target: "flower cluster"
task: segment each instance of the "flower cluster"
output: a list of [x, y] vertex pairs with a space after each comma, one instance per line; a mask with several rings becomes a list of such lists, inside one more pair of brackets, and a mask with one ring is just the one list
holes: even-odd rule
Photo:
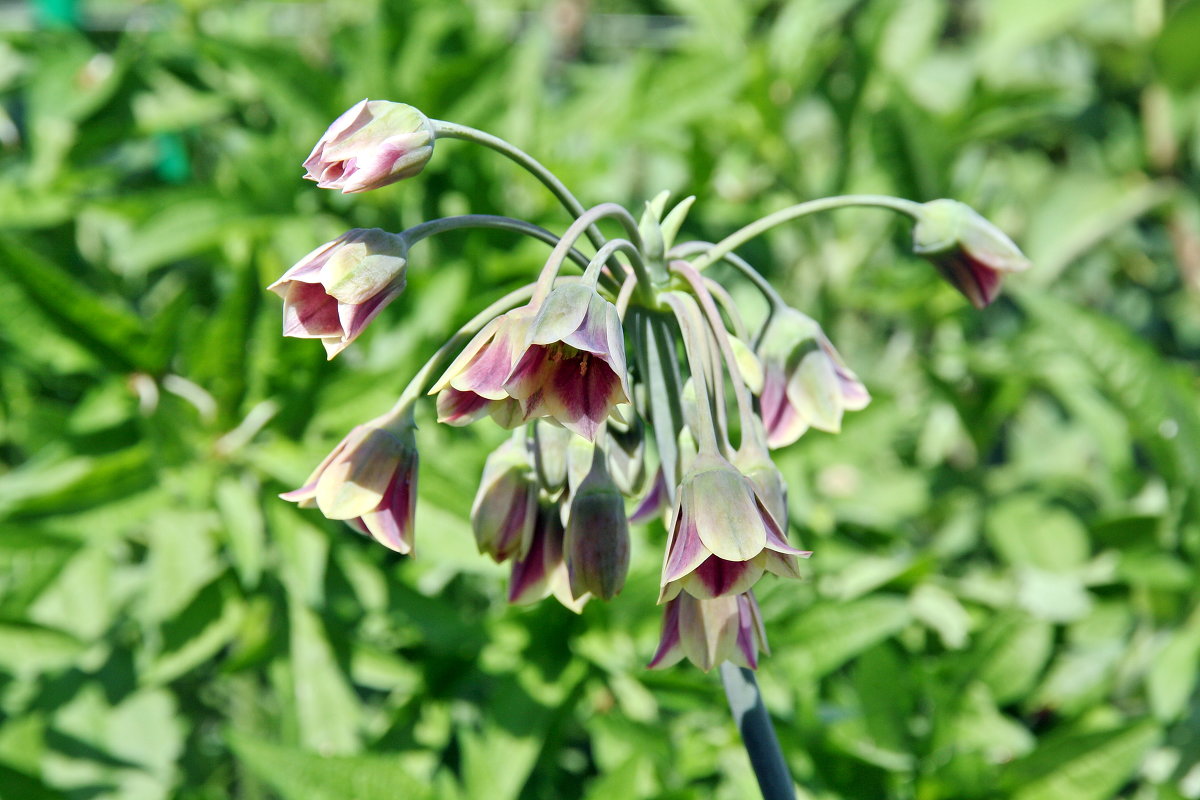
[[[630, 563], [630, 525], [661, 518], [666, 530], [658, 601], [665, 611], [661, 640], [649, 666], [666, 667], [685, 657], [705, 671], [727, 660], [753, 669], [767, 640], [753, 588], [766, 573], [795, 580], [808, 553], [790, 540], [785, 480], [772, 461], [771, 450], [793, 444], [810, 428], [836, 433], [845, 412], [864, 409], [871, 397], [817, 323], [785, 302], [734, 249], [773, 224], [837, 206], [874, 205], [901, 211], [914, 221], [914, 252], [930, 260], [975, 306], [994, 300], [1001, 275], [1029, 266], [1012, 241], [965, 205], [945, 199], [924, 204], [871, 196], [836, 198], [790, 207], [716, 242], [675, 242], [693, 197], [668, 210], [666, 192], [648, 204], [640, 220], [612, 203], [586, 209], [539, 163], [493, 136], [433, 119], [403, 104], [364, 100], [337, 119], [304, 164], [318, 186], [359, 193], [419, 174], [432, 155], [436, 137], [475, 140], [514, 159], [552, 189], [576, 219], [561, 237], [516, 219], [471, 215], [433, 220], [397, 233], [355, 229], [313, 251], [269, 288], [284, 298], [284, 336], [320, 339], [332, 359], [404, 290], [410, 248], [425, 237], [455, 229], [487, 226], [529, 235], [554, 246], [534, 281], [483, 310], [432, 357], [387, 414], [354, 429], [317, 468], [303, 487], [281, 496], [340, 520], [404, 555], [413, 552], [417, 475], [414, 408], [424, 396], [435, 395], [438, 421], [457, 427], [488, 419], [513, 433], [488, 457], [469, 516], [478, 550], [511, 568], [508, 598], [518, 604], [553, 596], [574, 611], [593, 598], [609, 600], [623, 589]], [[729, 292], [702, 272], [723, 260], [765, 294], [771, 312], [753, 335]], [[619, 225], [620, 235], [606, 238], [597, 225], [607, 219]]]

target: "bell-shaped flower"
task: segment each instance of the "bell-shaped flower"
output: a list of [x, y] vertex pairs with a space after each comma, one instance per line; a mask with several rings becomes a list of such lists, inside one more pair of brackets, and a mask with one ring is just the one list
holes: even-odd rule
[[795, 309], [785, 308], [777, 311], [759, 348], [763, 371], [760, 407], [768, 445], [775, 449], [793, 443], [810, 427], [834, 433], [839, 432], [844, 412], [864, 409], [870, 400], [870, 395], [857, 377], [846, 365], [815, 321]]
[[399, 103], [364, 99], [340, 116], [324, 133], [303, 165], [307, 171], [304, 177], [317, 182], [319, 187], [337, 189], [344, 193], [357, 193], [381, 187], [418, 174], [432, 156], [435, 136], [431, 122], [418, 109]]
[[785, 534], [764, 503], [753, 483], [728, 461], [719, 455], [701, 452], [694, 459], [678, 490], [671, 521], [661, 580], [660, 602], [676, 597], [682, 590], [700, 599], [739, 594], [748, 590], [766, 570], [793, 577], [788, 560], [776, 558], [772, 554], [806, 557], [812, 554], [793, 547], [787, 543]]
[[673, 665], [685, 657], [705, 672], [727, 660], [746, 668], [757, 669], [759, 650], [770, 654], [758, 605], [751, 591], [739, 594], [708, 599], [697, 599], [685, 593], [670, 601], [665, 605], [663, 628], [659, 646], [648, 666], [653, 670]]
[[519, 402], [508, 395], [505, 385], [527, 336], [533, 313], [529, 307], [520, 307], [495, 318], [480, 330], [450, 365], [429, 392], [437, 395], [438, 421], [457, 426], [466, 425], [489, 414], [504, 427], [514, 427], [524, 421]]
[[413, 547], [418, 457], [411, 414], [385, 417], [355, 427], [315, 470], [302, 487], [279, 496], [303, 507], [315, 506], [329, 519], [343, 520], [359, 531], [368, 534], [391, 549], [404, 554], [411, 553]]
[[407, 245], [403, 237], [378, 229], [354, 229], [312, 251], [267, 288], [284, 298], [283, 336], [300, 338], [320, 338], [330, 360], [358, 337], [372, 319], [406, 287]]
[[508, 595], [509, 602], [515, 604], [530, 604], [552, 594], [565, 606], [578, 614], [591, 595], [585, 594], [576, 599], [571, 593], [564, 555], [564, 530], [561, 511], [556, 503], [544, 502], [538, 505], [529, 549], [525, 556], [513, 558]]
[[951, 199], [939, 199], [922, 204], [913, 233], [913, 251], [933, 263], [940, 273], [977, 308], [984, 308], [997, 297], [1004, 273], [1025, 271], [1032, 264], [1007, 235], [967, 205]]
[[624, 584], [629, 565], [629, 532], [623, 497], [608, 471], [604, 449], [598, 446], [594, 449], [591, 469], [571, 497], [565, 533], [566, 560], [572, 595], [577, 598], [589, 593], [605, 601], [619, 593]]
[[601, 427], [619, 403], [628, 403], [631, 396], [627, 382], [624, 343], [620, 320], [615, 306], [600, 296], [594, 288], [580, 283], [571, 283], [554, 288], [538, 308], [518, 358], [504, 385], [508, 395], [519, 400], [525, 419], [549, 417], [573, 432], [593, 441]]
[[471, 509], [471, 524], [480, 552], [488, 554], [498, 563], [513, 557], [524, 558], [530, 549], [536, 517], [538, 490], [536, 478], [524, 437], [519, 440], [509, 438], [487, 458], [478, 490]]

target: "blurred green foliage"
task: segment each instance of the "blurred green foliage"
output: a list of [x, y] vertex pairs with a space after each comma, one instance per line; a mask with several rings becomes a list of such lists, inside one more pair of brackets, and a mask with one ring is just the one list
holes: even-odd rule
[[273, 496], [296, 485], [351, 426], [384, 410], [425, 356], [486, 301], [532, 276], [546, 250], [491, 231], [444, 236], [414, 249], [407, 293], [345, 354], [328, 364], [316, 343], [279, 337], [279, 302], [262, 288], [307, 251], [352, 226], [402, 227], [451, 212], [512, 213], [561, 231], [568, 221], [541, 187], [510, 164], [464, 142], [444, 142], [421, 179], [348, 198], [301, 181], [299, 163], [334, 116], [363, 97], [397, 100], [507, 137], [544, 161], [588, 204], [612, 199], [635, 208], [661, 188], [699, 197], [686, 231], [709, 240], [791, 201], [855, 190], [968, 201], [1012, 233], [1036, 263], [993, 308], [978, 314], [905, 249], [905, 227], [879, 212], [849, 211], [786, 228], [744, 249], [797, 306], [819, 318], [876, 398], [835, 437], [812, 431], [779, 459], [791, 487], [792, 538], [817, 551], [804, 584], [766, 584], [760, 594], [772, 647], [758, 676], [803, 797], [1060, 800], [1200, 798], [1200, 597], [1200, 409], [1196, 363], [1200, 350], [1200, 2], [1149, 0], [687, 0], [530, 3], [336, 0], [320, 3], [95, 0], [77, 8], [85, 28], [8, 32], [0, 47], [0, 798], [27, 800], [518, 798], [746, 798], [757, 791], [715, 678], [687, 667], [645, 672], [660, 626], [655, 597], [662, 527], [642, 533], [624, 594], [577, 617], [550, 601], [526, 610], [504, 605], [504, 574], [475, 553], [466, 518], [475, 479], [500, 431], [440, 429], [425, 409], [417, 559], [405, 559]]

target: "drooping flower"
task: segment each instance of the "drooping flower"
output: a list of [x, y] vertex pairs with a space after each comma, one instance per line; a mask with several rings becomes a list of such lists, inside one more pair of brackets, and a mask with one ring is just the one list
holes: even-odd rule
[[589, 593], [604, 600], [610, 599], [619, 593], [624, 584], [629, 565], [629, 532], [623, 497], [606, 467], [607, 456], [603, 448], [598, 446], [594, 448], [590, 471], [571, 496], [565, 533], [566, 560], [572, 595], [577, 598]]
[[792, 444], [810, 427], [834, 433], [839, 432], [844, 411], [864, 409], [870, 400], [870, 395], [854, 373], [849, 369], [816, 322], [795, 309], [785, 308], [776, 312], [759, 349], [763, 372], [760, 406], [769, 447], [777, 448]]
[[329, 519], [343, 520], [359, 531], [368, 534], [391, 549], [404, 554], [411, 553], [414, 539], [414, 520], [417, 495], [417, 474], [418, 456], [413, 431], [415, 426], [409, 413], [398, 417], [383, 417], [355, 427], [314, 471], [302, 487], [279, 496], [306, 508], [314, 505]]
[[358, 337], [372, 319], [405, 288], [407, 245], [403, 237], [378, 229], [354, 229], [310, 252], [267, 289], [283, 297], [283, 336], [299, 338], [320, 338], [330, 360]]
[[432, 156], [435, 136], [432, 124], [419, 110], [405, 104], [364, 99], [341, 115], [324, 133], [303, 165], [307, 171], [304, 177], [317, 182], [319, 187], [337, 189], [345, 193], [357, 193], [381, 187], [418, 174]]
[[913, 251], [933, 263], [940, 273], [977, 308], [984, 308], [997, 297], [1004, 273], [1025, 271], [1032, 264], [1006, 234], [967, 205], [951, 199], [939, 199], [922, 204], [913, 233]]
[[471, 512], [471, 523], [480, 552], [488, 554], [498, 563], [513, 557], [525, 558], [530, 548], [533, 534], [537, 507], [538, 487], [528, 451], [524, 441], [510, 438], [488, 456]]
[[524, 421], [519, 401], [509, 396], [505, 386], [533, 320], [533, 311], [526, 306], [505, 313], [485, 325], [450, 365], [429, 392], [437, 394], [438, 421], [461, 427], [490, 414], [504, 427], [514, 427]]
[[770, 654], [759, 608], [752, 591], [709, 599], [698, 599], [684, 593], [668, 602], [664, 609], [664, 622], [659, 647], [647, 667], [658, 670], [673, 665], [685, 657], [702, 670], [707, 671], [726, 660], [750, 669], [757, 669], [759, 650]]
[[519, 400], [525, 420], [548, 416], [572, 432], [594, 441], [600, 428], [619, 403], [628, 403], [631, 396], [627, 382], [623, 335], [619, 316], [614, 305], [601, 297], [595, 289], [579, 283], [556, 286], [539, 306], [520, 353], [504, 385], [508, 395]]
[[674, 598], [682, 591], [702, 599], [737, 594], [747, 591], [765, 571], [792, 577], [796, 576], [794, 557], [808, 557], [811, 553], [793, 547], [787, 543], [785, 534], [766, 506], [752, 482], [721, 456], [702, 452], [695, 457], [679, 488], [669, 527], [669, 535], [662, 573], [660, 602]]
[[587, 593], [576, 599], [571, 593], [564, 555], [564, 530], [561, 511], [556, 502], [540, 502], [537, 509], [530, 546], [525, 556], [513, 558], [507, 601], [514, 604], [526, 604], [535, 602], [553, 594], [564, 606], [578, 613], [590, 597]]

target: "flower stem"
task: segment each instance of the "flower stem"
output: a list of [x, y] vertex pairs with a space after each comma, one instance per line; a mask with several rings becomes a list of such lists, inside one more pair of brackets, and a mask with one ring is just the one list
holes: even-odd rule
[[821, 211], [847, 207], [883, 207], [908, 215], [915, 220], [919, 216], [921, 205], [913, 201], [881, 195], [844, 195], [809, 201], [788, 207], [768, 215], [740, 229], [717, 243], [693, 263], [694, 269], [703, 270], [749, 240], [782, 223]]
[[[768, 301], [770, 307], [767, 315], [772, 315], [776, 309], [783, 307], [787, 304], [770, 283], [752, 266], [745, 260], [730, 251], [722, 255], [721, 259], [733, 266], [754, 284]], [[691, 241], [673, 247], [667, 255], [672, 258], [685, 258], [694, 254], [708, 251], [715, 247], [713, 243], [701, 241]]]
[[764, 800], [795, 800], [794, 785], [769, 716], [764, 706], [753, 672], [726, 661], [720, 665], [721, 676], [730, 708], [741, 735]]
[[677, 261], [670, 263], [670, 270], [683, 278], [690, 286], [699, 303], [720, 351], [734, 391], [741, 428], [741, 439], [738, 449], [746, 449], [748, 442], [752, 442], [765, 451], [765, 442], [758, 441], [757, 428], [754, 419], [754, 413], [749, 391], [743, 379], [739, 365], [728, 338], [728, 333], [715, 303], [707, 288], [701, 275], [685, 262]]
[[[640, 249], [641, 239], [636, 222], [626, 209], [615, 203], [603, 203], [585, 211], [564, 233], [545, 263], [538, 278], [537, 285], [532, 301], [535, 305], [541, 302], [550, 291], [563, 261], [574, 243], [590, 225], [604, 218], [616, 218], [624, 226], [635, 249]], [[641, 284], [648, 289], [649, 283], [645, 275], [645, 268], [640, 259], [631, 258], [631, 262]]]
[[[437, 138], [451, 138], [469, 141], [488, 147], [513, 161], [536, 177], [543, 185], [547, 187], [573, 217], [578, 218], [584, 214], [585, 208], [579, 201], [551, 171], [531, 156], [516, 146], [494, 135], [466, 126], [439, 120], [431, 120]], [[598, 248], [605, 242], [605, 238], [594, 225], [589, 225], [586, 233], [591, 242]]]
[[[712, 409], [713, 396], [710, 392], [710, 384], [715, 390], [722, 380], [719, 364], [713, 364], [709, 357], [708, 346], [704, 338], [704, 325], [698, 308], [691, 297], [681, 292], [666, 292], [661, 295], [662, 301], [672, 310], [680, 329], [693, 383], [697, 410], [696, 443], [701, 453], [718, 454], [720, 450], [717, 428]], [[717, 371], [715, 375], [708, 374], [714, 367]]]
[[[410, 246], [426, 238], [452, 230], [474, 228], [505, 230], [524, 234], [555, 247], [561, 240], [550, 231], [525, 221], [504, 216], [469, 214], [436, 219], [424, 222], [405, 230], [401, 234]], [[590, 259], [572, 247], [565, 255], [583, 269], [587, 268]]]

